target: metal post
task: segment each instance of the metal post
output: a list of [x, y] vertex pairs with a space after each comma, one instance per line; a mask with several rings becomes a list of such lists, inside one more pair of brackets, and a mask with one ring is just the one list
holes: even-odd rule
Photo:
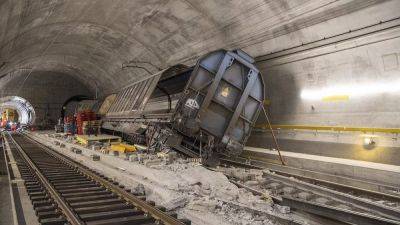
[[264, 106], [262, 103], [262, 108], [265, 116], [267, 120], [268, 125], [270, 129], [274, 142], [276, 146], [276, 148], [278, 152], [280, 160], [282, 164], [282, 165], [286, 165], [280, 152], [280, 148], [275, 135], [272, 127], [268, 116]]

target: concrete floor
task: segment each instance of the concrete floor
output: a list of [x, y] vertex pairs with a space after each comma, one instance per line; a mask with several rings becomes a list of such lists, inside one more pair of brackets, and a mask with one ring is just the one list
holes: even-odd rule
[[[399, 166], [400, 164], [399, 157], [400, 159], [400, 147], [377, 146], [372, 149], [367, 149], [359, 144], [355, 144], [332, 142], [319, 141], [301, 140], [297, 140], [278, 138], [278, 142], [281, 149], [288, 152], [300, 153], [304, 154], [337, 158], [366, 161], [376, 163], [395, 165]], [[258, 148], [275, 148], [275, 145], [269, 133], [262, 132], [253, 132], [252, 137], [251, 135], [247, 145]]]
[[[284, 151], [280, 151], [286, 164], [291, 167], [329, 174], [339, 176], [381, 184], [397, 187], [400, 185], [400, 166], [377, 163], [365, 161], [330, 157]], [[246, 147], [243, 156], [258, 160], [274, 160], [278, 162], [278, 152], [262, 148]]]
[[13, 214], [12, 214], [10, 190], [9, 181], [4, 154], [3, 148], [0, 147], [0, 200], [1, 198], [0, 205], [0, 225], [9, 225], [13, 224]]
[[[39, 225], [39, 223], [24, 184], [24, 180], [22, 179], [14, 158], [8, 147], [6, 143], [6, 149], [1, 148], [0, 155], [1, 155], [0, 166], [0, 225], [11, 225], [15, 224], [22, 225]], [[7, 170], [7, 162], [5, 159], [5, 155], [9, 156], [8, 157], [8, 161], [10, 165]]]
[[0, 205], [0, 225], [8, 225], [13, 224], [13, 219], [11, 205], [10, 189], [9, 186], [8, 176], [6, 176], [2, 175], [1, 177], [0, 175], [0, 200], [1, 198]]

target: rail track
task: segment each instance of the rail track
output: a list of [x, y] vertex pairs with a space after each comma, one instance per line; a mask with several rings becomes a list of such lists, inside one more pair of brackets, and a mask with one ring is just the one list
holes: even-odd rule
[[[40, 223], [45, 224], [180, 224], [187, 224], [191, 222], [176, 219], [176, 214], [172, 212], [167, 212], [161, 207], [155, 207], [154, 203], [145, 201], [145, 196], [140, 196], [130, 193], [117, 183], [58, 153], [22, 135], [12, 135], [6, 134], [5, 139], [9, 145], [19, 168]], [[295, 209], [295, 213], [305, 212], [347, 224], [373, 225], [378, 224], [400, 224], [400, 195], [370, 190], [314, 178], [307, 176], [280, 170], [263, 171], [262, 179], [252, 180], [242, 180], [230, 176], [231, 182], [258, 195], [264, 195], [266, 191], [271, 194], [274, 202]], [[262, 170], [266, 168], [237, 161], [224, 160], [225, 164]]]
[[80, 225], [85, 224], [89, 225], [134, 224], [158, 224], [179, 225], [190, 224], [190, 221], [182, 220], [177, 219], [176, 213], [172, 212], [168, 212], [162, 207], [155, 206], [154, 202], [147, 201], [145, 196], [132, 194], [121, 185], [86, 167], [62, 155], [35, 142], [20, 134], [5, 134], [4, 139], [9, 143], [10, 149], [16, 161], [22, 177], [24, 179], [26, 188], [39, 221], [43, 225], [52, 225], [65, 224]]
[[[350, 224], [357, 224], [364, 225], [369, 224], [373, 225], [380, 224], [400, 224], [400, 196], [393, 194], [369, 190], [319, 179], [294, 174], [286, 172], [270, 170], [265, 170], [262, 178], [252, 182], [245, 181], [231, 177], [231, 182], [258, 195], [262, 195], [266, 192], [271, 193], [273, 200], [282, 205], [342, 222]], [[225, 164], [248, 168], [263, 170], [267, 168], [227, 159], [223, 159]], [[251, 182], [251, 186], [246, 184]]]

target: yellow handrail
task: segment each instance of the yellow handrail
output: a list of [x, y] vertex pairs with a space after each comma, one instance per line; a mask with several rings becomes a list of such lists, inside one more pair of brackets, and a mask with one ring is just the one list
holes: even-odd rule
[[[278, 129], [289, 130], [306, 130], [327, 131], [340, 131], [357, 132], [361, 132], [366, 133], [368, 132], [373, 133], [400, 133], [400, 128], [387, 128], [365, 127], [358, 127], [336, 126], [325, 126], [305, 125], [272, 125], [272, 128], [278, 130]], [[269, 129], [269, 128], [268, 124], [259, 124], [255, 126], [258, 128], [265, 129]]]

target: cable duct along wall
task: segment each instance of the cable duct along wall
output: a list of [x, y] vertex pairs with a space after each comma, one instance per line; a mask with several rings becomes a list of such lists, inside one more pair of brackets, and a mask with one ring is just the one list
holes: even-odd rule
[[23, 125], [30, 125], [34, 124], [35, 120], [35, 111], [32, 105], [26, 100], [20, 97], [16, 96], [9, 96], [1, 98], [0, 99], [0, 111], [3, 112], [3, 110], [8, 109], [13, 109], [17, 111], [19, 117], [18, 118], [19, 122]]

